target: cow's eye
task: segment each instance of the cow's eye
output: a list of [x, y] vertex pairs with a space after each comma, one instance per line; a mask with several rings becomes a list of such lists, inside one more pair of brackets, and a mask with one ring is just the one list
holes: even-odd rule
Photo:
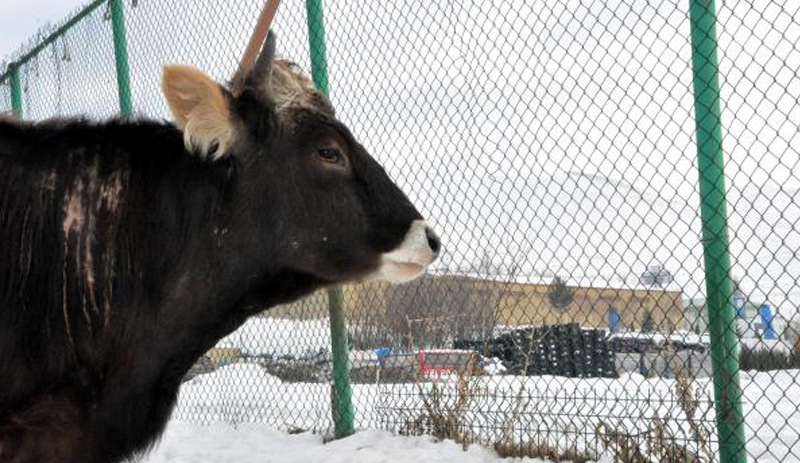
[[323, 161], [336, 164], [343, 162], [343, 155], [339, 150], [330, 148], [326, 148], [324, 149], [319, 149], [317, 152], [318, 155]]

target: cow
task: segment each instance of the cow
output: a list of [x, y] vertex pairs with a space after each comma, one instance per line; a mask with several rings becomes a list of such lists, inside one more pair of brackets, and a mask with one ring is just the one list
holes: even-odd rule
[[101, 463], [122, 461], [150, 448], [163, 431], [175, 404], [181, 379], [201, 355], [254, 314], [326, 287], [375, 279], [398, 283], [417, 278], [436, 257], [442, 243], [415, 207], [337, 117], [330, 102], [294, 63], [274, 57], [275, 37], [271, 32], [256, 64], [237, 91], [184, 64], [164, 66], [162, 88], [174, 121], [117, 118], [105, 121], [58, 119], [40, 122], [0, 121], [0, 463]]

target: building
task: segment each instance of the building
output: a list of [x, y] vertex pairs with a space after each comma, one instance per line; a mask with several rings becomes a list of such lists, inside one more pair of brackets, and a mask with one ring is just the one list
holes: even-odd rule
[[[585, 327], [610, 329], [614, 331], [657, 331], [670, 332], [684, 325], [684, 304], [681, 290], [673, 286], [664, 288], [625, 284], [622, 280], [616, 284], [596, 278], [588, 281], [565, 281], [572, 296], [571, 301], [560, 308], [552, 306], [549, 295], [553, 278], [500, 277], [469, 274], [433, 274], [405, 285], [394, 286], [379, 282], [348, 286], [345, 290], [345, 305], [351, 323], [370, 323], [375, 321], [401, 330], [415, 324], [425, 324], [427, 329], [438, 328], [444, 337], [454, 335], [475, 337], [489, 335], [495, 326], [541, 325], [576, 322]], [[272, 316], [319, 317], [327, 315], [327, 304], [324, 292], [319, 292], [302, 301], [270, 312]]]
[[[751, 301], [741, 293], [736, 293], [733, 298], [734, 308], [736, 312], [737, 332], [741, 339], [752, 339], [775, 340], [782, 338], [788, 327], [788, 321], [775, 312], [770, 304]], [[687, 301], [686, 310], [686, 316], [687, 328], [691, 331], [699, 334], [708, 333], [708, 315], [705, 298], [695, 298]]]

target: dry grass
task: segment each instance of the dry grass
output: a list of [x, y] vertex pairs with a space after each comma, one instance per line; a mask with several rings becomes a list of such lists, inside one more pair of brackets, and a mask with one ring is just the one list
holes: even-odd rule
[[[458, 374], [455, 390], [455, 397], [453, 401], [448, 400], [450, 395], [442, 384], [441, 378], [435, 378], [430, 387], [430, 391], [426, 391], [418, 375], [414, 376], [418, 394], [423, 404], [423, 412], [415, 419], [408, 421], [401, 433], [411, 435], [417, 435], [428, 434], [442, 440], [449, 439], [461, 444], [466, 449], [473, 441], [473, 437], [465, 424], [465, 414], [475, 394], [475, 389], [479, 385], [472, 379], [471, 370], [467, 370]], [[407, 334], [409, 347], [415, 345], [411, 318], [406, 315], [406, 320], [409, 327]]]
[[461, 444], [465, 448], [474, 443], [491, 446], [502, 458], [519, 458], [526, 457], [543, 459], [556, 462], [568, 462], [582, 463], [597, 459], [595, 455], [578, 449], [577, 445], [555, 446], [545, 442], [535, 442], [531, 441], [519, 442], [510, 437], [514, 422], [518, 422], [520, 412], [525, 409], [522, 399], [518, 401], [511, 415], [503, 425], [500, 437], [494, 442], [482, 442], [471, 430], [469, 413], [470, 405], [477, 394], [485, 393], [473, 376], [466, 372], [457, 376], [453, 391], [440, 380], [434, 380], [429, 390], [417, 389], [423, 404], [423, 412], [415, 419], [407, 422], [401, 433], [411, 435], [431, 435], [442, 440], [451, 440]]
[[[403, 432], [412, 435], [428, 434], [443, 440], [448, 439], [462, 444], [465, 448], [473, 442], [491, 446], [500, 456], [516, 458], [527, 457], [559, 462], [570, 461], [579, 463], [595, 460], [599, 457], [587, 449], [577, 441], [557, 445], [544, 438], [519, 441], [513, 430], [519, 428], [520, 420], [528, 406], [527, 395], [523, 394], [523, 388], [517, 393], [513, 407], [500, 428], [500, 432], [493, 442], [483, 442], [471, 429], [471, 405], [478, 396], [483, 393], [475, 378], [467, 373], [457, 376], [455, 385], [436, 380], [427, 388], [419, 387], [418, 393], [424, 408], [419, 416], [407, 422]], [[679, 373], [674, 392], [683, 415], [668, 419], [653, 415], [648, 429], [631, 431], [619, 425], [613, 426], [601, 421], [595, 429], [596, 436], [603, 449], [611, 453], [618, 463], [711, 463], [713, 460], [708, 431], [699, 418], [701, 405], [691, 379], [685, 375]], [[563, 434], [570, 434], [569, 430], [563, 430]], [[553, 428], [548, 433], [557, 433]]]
[[601, 422], [596, 428], [595, 432], [598, 438], [606, 449], [612, 452], [616, 461], [622, 463], [651, 463], [652, 461], [643, 454], [639, 447], [639, 442], [629, 433], [614, 429]]
[[[555, 446], [545, 442], [524, 441], [520, 442], [512, 438], [512, 432], [522, 413], [527, 408], [528, 402], [524, 380], [515, 396], [513, 409], [501, 426], [500, 436], [493, 442], [483, 442], [473, 433], [469, 414], [471, 406], [477, 397], [485, 397], [488, 393], [474, 374], [473, 369], [467, 368], [456, 376], [454, 385], [439, 378], [435, 378], [428, 388], [423, 387], [418, 376], [416, 381], [417, 393], [423, 405], [423, 409], [419, 416], [406, 422], [402, 433], [412, 435], [431, 435], [442, 440], [449, 439], [461, 444], [466, 449], [470, 444], [477, 443], [489, 446], [495, 450], [499, 456], [506, 458], [521, 458], [525, 457], [544, 459], [556, 462], [569, 462], [582, 463], [596, 459], [596, 456], [578, 449], [577, 445]], [[409, 347], [414, 345], [413, 335], [409, 334]], [[537, 343], [530, 343], [532, 348]], [[527, 354], [526, 359], [532, 357]]]
[[450, 394], [438, 379], [431, 384], [430, 391], [425, 391], [419, 383], [417, 383], [419, 396], [423, 404], [423, 413], [418, 417], [406, 425], [405, 433], [413, 435], [427, 434], [443, 440], [449, 439], [461, 444], [466, 447], [474, 442], [474, 437], [469, 429], [466, 414], [478, 386], [469, 373], [462, 373], [457, 376], [454, 399], [449, 400]]
[[[526, 393], [527, 375], [521, 383], [514, 399], [514, 408], [501, 427], [501, 435], [493, 445], [493, 447], [499, 456], [506, 457], [520, 458], [525, 457], [543, 459], [557, 462], [566, 461], [581, 463], [598, 458], [587, 451], [579, 451], [577, 443], [562, 447], [552, 445], [543, 439], [538, 442], [529, 441], [521, 442], [514, 439], [512, 431], [519, 422], [523, 412], [527, 409], [530, 399]], [[527, 371], [535, 349], [538, 344], [537, 340], [532, 339], [524, 356], [525, 360], [521, 371]]]
[[506, 458], [535, 458], [548, 460], [556, 462], [566, 462], [583, 463], [597, 459], [596, 457], [574, 447], [570, 446], [564, 449], [560, 449], [546, 443], [515, 442], [513, 443], [501, 443], [497, 442], [493, 447], [499, 456]]
[[709, 432], [698, 418], [699, 401], [697, 395], [697, 391], [693, 389], [692, 381], [689, 375], [682, 365], [675, 369], [676, 375], [675, 389], [679, 399], [680, 404], [694, 437], [697, 442], [700, 454], [696, 458], [703, 458], [695, 461], [712, 461], [712, 452], [709, 440]]
[[[713, 461], [708, 431], [698, 417], [700, 406], [698, 391], [693, 385], [693, 381], [686, 369], [676, 356], [672, 356], [671, 366], [676, 375], [674, 391], [685, 419], [684, 423], [688, 424], [692, 438], [686, 443], [686, 437], [678, 434], [684, 434], [670, 426], [669, 421], [656, 414], [650, 422], [650, 428], [644, 435], [637, 438], [629, 433], [615, 429], [602, 422], [597, 426], [596, 434], [605, 448], [613, 453], [615, 460], [621, 463], [709, 463]], [[683, 429], [678, 419], [673, 418], [677, 422], [677, 429]], [[642, 447], [641, 443], [646, 443], [646, 454]], [[687, 443], [692, 443], [696, 450], [689, 447]], [[671, 346], [667, 346], [668, 351], [672, 351]]]
[[[491, 446], [500, 457], [517, 458], [537, 458], [550, 461], [581, 463], [598, 459], [598, 455], [594, 454], [576, 439], [572, 442], [553, 442], [545, 436], [535, 435], [522, 441], [514, 430], [520, 428], [520, 420], [529, 408], [531, 397], [526, 392], [526, 378], [515, 393], [514, 402], [500, 426], [498, 435], [487, 442], [488, 438], [479, 436], [473, 430], [472, 406], [488, 393], [468, 369], [454, 377], [455, 383], [436, 378], [430, 383], [422, 384], [419, 377], [414, 377], [422, 409], [416, 417], [406, 421], [402, 434], [414, 435], [428, 434], [443, 440], [452, 440], [466, 447], [474, 443]], [[705, 412], [699, 397], [700, 393], [686, 369], [676, 356], [671, 356], [676, 379], [674, 383], [674, 396], [681, 413], [669, 418], [663, 418], [656, 413], [650, 421], [647, 429], [626, 429], [623, 423], [610, 424], [600, 420], [594, 430], [600, 448], [608, 452], [620, 463], [710, 463], [714, 461], [708, 431], [701, 419]], [[549, 429], [548, 434], [571, 434], [569, 429]], [[414, 346], [413, 337], [409, 329], [409, 346]], [[523, 429], [535, 429], [523, 425]], [[531, 343], [531, 349], [537, 344]]]

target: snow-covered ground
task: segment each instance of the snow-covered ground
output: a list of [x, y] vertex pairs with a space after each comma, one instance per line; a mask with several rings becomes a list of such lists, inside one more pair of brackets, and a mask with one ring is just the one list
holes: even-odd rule
[[276, 318], [263, 318], [255, 317], [248, 320], [237, 330], [221, 340], [217, 343], [217, 347], [235, 347], [241, 349], [242, 353], [249, 355], [262, 355], [266, 354], [277, 357], [284, 356], [297, 356], [313, 353], [330, 348], [331, 343], [329, 323], [327, 319], [296, 320]]
[[[475, 439], [488, 443], [497, 442], [506, 427], [512, 439], [525, 442], [541, 441], [554, 446], [574, 445], [597, 453], [603, 448], [593, 433], [600, 423], [630, 435], [645, 435], [650, 431], [655, 418], [665, 419], [673, 434], [681, 440], [692, 441], [694, 430], [689, 426], [673, 379], [658, 378], [648, 379], [636, 374], [627, 374], [615, 379], [580, 379], [548, 376], [524, 377], [506, 375], [474, 377], [475, 394], [464, 411], [462, 420]], [[267, 425], [274, 429], [309, 431], [324, 435], [331, 434], [330, 384], [325, 383], [281, 381], [252, 358], [194, 378], [183, 386], [173, 419], [204, 425], [222, 423], [239, 427], [247, 441], [251, 424]], [[770, 372], [742, 372], [743, 404], [746, 420], [747, 448], [753, 462], [800, 462], [800, 373], [789, 370]], [[220, 345], [238, 348], [249, 356], [283, 358], [289, 365], [325, 350], [330, 343], [327, 320], [299, 321], [255, 318], [247, 322], [244, 327], [224, 340]], [[426, 413], [421, 395], [431, 394], [432, 383], [373, 383], [353, 385], [356, 429], [400, 431]], [[698, 401], [697, 420], [713, 439], [714, 432], [713, 385], [709, 377], [693, 380], [692, 389]], [[455, 403], [458, 389], [454, 381], [444, 380], [439, 384], [444, 408]], [[308, 443], [319, 437], [283, 437], [288, 442]], [[173, 423], [174, 434], [189, 433], [183, 425]], [[351, 356], [354, 363], [367, 353], [354, 352]], [[227, 439], [237, 440], [236, 433], [231, 430]], [[190, 432], [203, 434], [205, 427]]]
[[[172, 421], [160, 445], [143, 459], [141, 463], [278, 463], [380, 463], [384, 462], [467, 463], [500, 462], [500, 458], [493, 452], [480, 446], [471, 446], [465, 451], [462, 446], [451, 441], [439, 442], [430, 437], [411, 437], [397, 436], [385, 431], [361, 431], [350, 437], [325, 444], [321, 436], [310, 433], [290, 434], [258, 425], [249, 424], [236, 427], [228, 425], [217, 425], [206, 427]], [[542, 460], [525, 458], [517, 461], [529, 463], [542, 462]]]
[[[593, 436], [593, 430], [600, 421], [631, 434], [646, 432], [656, 416], [666, 419], [678, 438], [689, 439], [692, 434], [676, 394], [674, 380], [644, 378], [638, 375], [627, 375], [616, 379], [576, 379], [557, 377], [538, 377], [492, 376], [475, 379], [476, 395], [464, 412], [464, 423], [482, 440], [492, 442], [497, 439], [504, 424], [510, 424], [513, 438], [524, 440], [543, 439], [552, 445], [574, 444], [597, 451], [599, 444]], [[276, 428], [330, 432], [330, 387], [326, 384], [282, 382], [254, 364], [235, 364], [196, 378], [183, 386], [175, 418], [194, 422], [265, 423]], [[797, 370], [742, 374], [743, 402], [748, 440], [747, 448], [752, 461], [786, 463], [800, 460], [794, 455], [800, 455], [800, 384]], [[423, 384], [358, 384], [353, 386], [356, 414], [356, 426], [361, 429], [382, 428], [397, 430], [425, 412], [420, 395], [430, 393], [431, 383]], [[700, 424], [713, 436], [713, 384], [706, 378], [693, 383], [699, 406], [697, 413]], [[455, 400], [455, 382], [445, 380], [439, 385], [445, 393], [445, 404]], [[518, 402], [522, 404], [517, 419], [511, 419]]]

